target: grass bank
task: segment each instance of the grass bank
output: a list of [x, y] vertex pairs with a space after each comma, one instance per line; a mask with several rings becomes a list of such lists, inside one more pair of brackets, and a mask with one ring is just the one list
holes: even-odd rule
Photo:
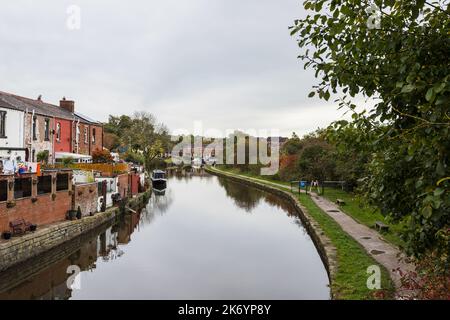
[[[331, 284], [334, 294], [337, 299], [354, 299], [358, 300], [374, 298], [374, 291], [368, 289], [366, 284], [368, 279], [367, 268], [372, 265], [380, 265], [370, 256], [369, 256], [362, 246], [346, 233], [342, 229], [336, 222], [316, 205], [309, 196], [303, 194], [298, 196], [301, 203], [320, 226], [325, 234], [337, 249], [337, 258], [338, 268], [336, 276], [334, 280]], [[220, 170], [252, 179], [255, 179], [267, 181], [270, 185], [286, 192], [286, 188], [274, 185], [273, 183], [289, 186], [289, 183], [277, 181], [266, 177], [255, 176], [250, 174], [243, 174], [234, 170], [225, 170], [220, 167]], [[392, 298], [394, 293], [394, 287], [387, 271], [384, 267], [380, 266], [382, 274], [381, 286], [387, 298]]]

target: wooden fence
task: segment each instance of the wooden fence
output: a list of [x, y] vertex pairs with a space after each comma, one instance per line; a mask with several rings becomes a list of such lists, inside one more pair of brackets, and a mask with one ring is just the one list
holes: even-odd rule
[[[129, 167], [128, 164], [124, 163], [111, 164], [99, 163], [75, 163], [69, 165], [69, 168], [76, 170], [94, 171], [98, 171], [110, 176], [116, 174], [125, 173], [129, 171]], [[55, 164], [56, 169], [57, 168], [64, 168], [64, 165], [60, 164]]]

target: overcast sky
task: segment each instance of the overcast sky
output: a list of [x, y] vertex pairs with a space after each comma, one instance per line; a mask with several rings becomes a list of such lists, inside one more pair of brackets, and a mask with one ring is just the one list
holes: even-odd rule
[[[324, 126], [343, 115], [332, 103], [306, 97], [315, 81], [312, 71], [304, 71], [302, 62], [297, 59], [298, 47], [288, 30], [294, 19], [303, 16], [302, 0], [93, 0], [78, 1], [44, 0], [37, 1], [15, 0], [2, 3], [0, 14], [0, 90], [35, 98], [41, 93], [44, 101], [57, 104], [62, 96], [75, 100], [77, 110], [101, 121], [106, 121], [109, 114], [131, 114], [135, 111], [149, 111], [173, 131], [182, 127], [192, 131], [196, 120], [203, 122], [204, 128], [213, 128], [223, 131], [227, 129], [279, 129], [283, 135], [290, 135], [292, 131], [303, 134]], [[81, 10], [81, 27], [78, 31], [67, 28], [67, 7], [77, 5]]]

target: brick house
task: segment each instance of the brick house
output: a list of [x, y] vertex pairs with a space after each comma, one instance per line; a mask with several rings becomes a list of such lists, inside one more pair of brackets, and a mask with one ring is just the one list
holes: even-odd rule
[[103, 126], [101, 123], [94, 120], [78, 112], [75, 112], [76, 118], [77, 116], [78, 132], [75, 128], [75, 133], [79, 132], [80, 136], [78, 140], [79, 140], [79, 148], [77, 153], [88, 155], [92, 155], [94, 151], [103, 150]]
[[13, 106], [9, 100], [4, 98], [0, 91], [0, 160], [13, 160], [19, 158], [25, 161], [26, 151], [24, 144], [24, 117], [25, 113], [20, 109]]
[[22, 141], [14, 143], [17, 150], [22, 151], [23, 155], [25, 161], [36, 162], [38, 153], [47, 150], [49, 153], [49, 163], [54, 163], [56, 158], [56, 153], [69, 153], [87, 155], [91, 155], [94, 151], [103, 149], [103, 127], [101, 123], [75, 112], [75, 102], [71, 100], [62, 99], [59, 106], [43, 102], [41, 96], [36, 99], [27, 98], [3, 92], [0, 92], [0, 158], [2, 147], [1, 140], [2, 120], [2, 106], [9, 109], [12, 117], [13, 112], [19, 113], [14, 116], [18, 119], [23, 118], [22, 122], [18, 121], [20, 120], [8, 122], [8, 124], [16, 123], [15, 127], [8, 131], [13, 131], [10, 136]]

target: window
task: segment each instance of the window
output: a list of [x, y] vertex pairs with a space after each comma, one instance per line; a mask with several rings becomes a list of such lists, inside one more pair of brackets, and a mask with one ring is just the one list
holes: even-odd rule
[[33, 140], [37, 140], [37, 118], [35, 115], [32, 120], [32, 132]]
[[88, 129], [86, 126], [84, 129], [84, 140], [85, 144], [88, 144]]
[[6, 138], [6, 111], [0, 111], [0, 138]]
[[49, 141], [50, 139], [50, 119], [45, 119], [45, 131], [44, 129], [45, 135], [45, 141]]
[[97, 129], [93, 128], [92, 133], [92, 143], [95, 144], [96, 142], [96, 130]]
[[17, 199], [29, 197], [31, 197], [32, 191], [32, 179], [30, 178], [18, 178], [20, 179], [15, 179], [14, 186], [14, 198]]
[[56, 190], [59, 191], [64, 191], [69, 189], [69, 174], [65, 173], [63, 174], [57, 174], [57, 183]]
[[36, 162], [36, 152], [33, 148], [32, 153], [32, 162]]
[[59, 143], [61, 140], [61, 124], [58, 122], [56, 126], [56, 139]]
[[39, 195], [51, 193], [52, 187], [52, 176], [50, 175], [45, 175], [47, 176], [42, 176], [38, 177], [38, 184], [37, 186]]

